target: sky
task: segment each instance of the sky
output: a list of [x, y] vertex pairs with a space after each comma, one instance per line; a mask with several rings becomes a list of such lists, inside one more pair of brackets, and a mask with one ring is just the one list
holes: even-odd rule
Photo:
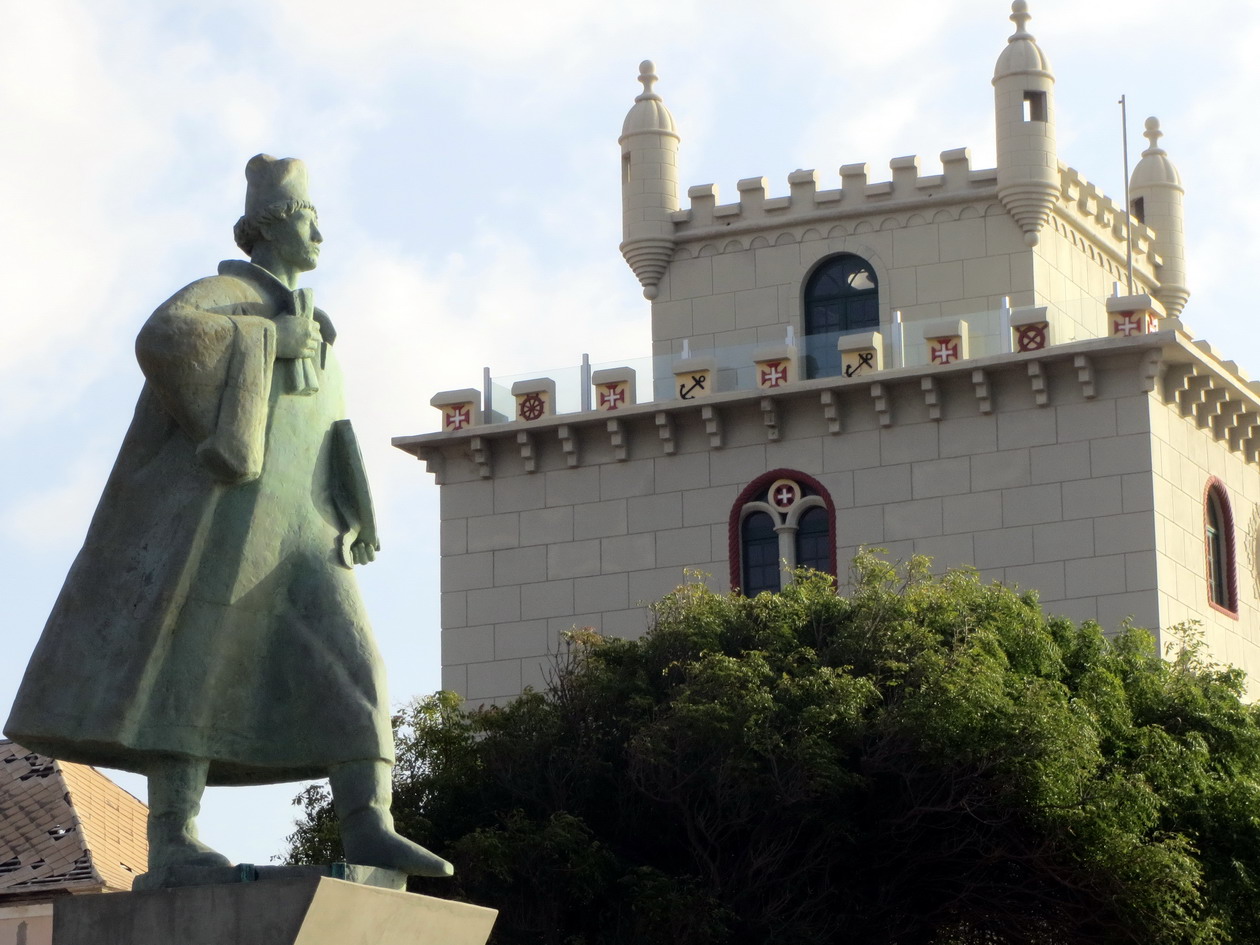
[[[917, 153], [924, 174], [939, 173], [939, 152], [969, 146], [974, 168], [994, 165], [992, 67], [1013, 28], [1003, 0], [800, 0], [775, 6], [738, 0], [553, 0], [544, 6], [511, 0], [200, 0], [0, 0], [0, 282], [8, 315], [0, 359], [8, 392], [0, 401], [0, 561], [5, 603], [0, 708], [4, 715], [97, 501], [142, 384], [131, 346], [146, 316], [176, 290], [239, 254], [230, 231], [243, 206], [245, 161], [259, 151], [305, 159], [325, 241], [318, 269], [303, 280], [335, 322], [351, 407], [378, 505], [383, 555], [358, 573], [397, 704], [440, 687], [437, 489], [421, 463], [390, 446], [390, 437], [437, 430], [436, 391], [481, 385], [481, 373], [542, 375], [581, 361], [622, 361], [650, 354], [649, 308], [621, 255], [618, 133], [636, 93], [639, 60], [652, 58], [679, 131], [682, 186], [715, 182], [729, 202], [740, 178], [767, 176], [772, 196], [785, 195], [791, 170], [818, 169], [821, 187], [838, 187], [840, 165], [868, 161], [871, 181], [888, 179], [888, 160]], [[1059, 156], [1121, 204], [1124, 196], [1119, 96], [1127, 95], [1131, 160], [1139, 158], [1143, 119], [1157, 114], [1185, 185], [1189, 303], [1182, 317], [1188, 328], [1256, 377], [1254, 278], [1260, 234], [1260, 191], [1247, 188], [1260, 150], [1260, 6], [1217, 0], [1181, 1], [1033, 0], [1031, 28], [1054, 67]], [[299, 785], [208, 790], [201, 821], [202, 837], [238, 862], [266, 863], [284, 851]], [[144, 780], [120, 774], [118, 781], [144, 799]]]

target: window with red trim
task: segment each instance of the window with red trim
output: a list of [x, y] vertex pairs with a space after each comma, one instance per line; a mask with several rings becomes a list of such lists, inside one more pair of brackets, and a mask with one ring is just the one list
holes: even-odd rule
[[826, 489], [814, 478], [795, 470], [775, 469], [761, 476], [743, 490], [732, 508], [728, 534], [731, 577], [731, 586], [750, 596], [766, 591], [781, 591], [784, 577], [797, 567], [808, 567], [836, 575], [835, 515], [832, 500]]
[[1238, 610], [1233, 518], [1229, 500], [1223, 485], [1219, 480], [1214, 478], [1208, 482], [1204, 498], [1205, 552], [1209, 602], [1216, 608], [1235, 614]]

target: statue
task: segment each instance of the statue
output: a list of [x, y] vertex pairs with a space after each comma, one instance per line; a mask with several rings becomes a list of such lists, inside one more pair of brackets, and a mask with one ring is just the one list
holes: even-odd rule
[[149, 787], [149, 874], [159, 885], [172, 868], [230, 866], [230, 860], [198, 840], [195, 822], [205, 785], [264, 784], [328, 776], [347, 861], [420, 875], [450, 876], [451, 864], [396, 833], [390, 812], [393, 742], [382, 667], [351, 567], [372, 561], [380, 546], [362, 461], [343, 407], [333, 325], [296, 281], [316, 265], [322, 240], [302, 161], [257, 155], [248, 162], [245, 210], [233, 234], [250, 261], [225, 260], [216, 275], [194, 282], [159, 306], [140, 331], [135, 347], [145, 380], [136, 411], [88, 531], [29, 664], [5, 730], [20, 745], [62, 759], [146, 774]]

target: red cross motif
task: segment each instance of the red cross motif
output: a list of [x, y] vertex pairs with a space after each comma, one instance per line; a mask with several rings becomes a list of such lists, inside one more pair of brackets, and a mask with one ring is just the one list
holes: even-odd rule
[[458, 405], [450, 408], [446, 416], [446, 427], [453, 430], [459, 430], [470, 423], [471, 418], [469, 408], [464, 405]]
[[1017, 350], [1021, 352], [1040, 350], [1046, 347], [1047, 338], [1046, 333], [1047, 327], [1046, 323], [1033, 323], [1023, 325], [1018, 328], [1017, 343]]
[[761, 386], [767, 388], [775, 388], [786, 382], [787, 376], [787, 370], [782, 361], [765, 362], [762, 367], [760, 375]]
[[958, 341], [948, 338], [935, 339], [935, 344], [931, 348], [931, 361], [935, 364], [948, 364], [959, 359]]
[[770, 486], [768, 497], [776, 509], [787, 511], [799, 500], [801, 493], [800, 488], [794, 481], [783, 479], [775, 482]]
[[599, 395], [600, 406], [606, 410], [615, 410], [625, 402], [625, 389], [619, 384], [610, 384], [604, 386]]
[[536, 420], [543, 416], [545, 409], [545, 403], [540, 393], [529, 393], [522, 397], [519, 404], [519, 416], [526, 421]]
[[1133, 312], [1123, 313], [1113, 321], [1113, 334], [1126, 337], [1143, 332], [1143, 317], [1139, 313]]

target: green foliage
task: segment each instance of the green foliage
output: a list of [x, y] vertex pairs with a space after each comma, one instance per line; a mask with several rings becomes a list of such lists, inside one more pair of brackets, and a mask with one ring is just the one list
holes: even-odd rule
[[[849, 596], [839, 596], [827, 576], [802, 572], [785, 592], [748, 599], [684, 585], [655, 606], [652, 631], [633, 642], [576, 630], [546, 692], [527, 694], [508, 706], [465, 713], [450, 693], [418, 700], [400, 721], [395, 809], [401, 830], [458, 865], [454, 882], [427, 881], [416, 889], [496, 906], [502, 911], [493, 941], [501, 945], [753, 945], [850, 941], [873, 945], [970, 945], [1146, 942], [1161, 945], [1260, 941], [1253, 905], [1260, 875], [1260, 730], [1255, 709], [1243, 704], [1241, 674], [1206, 663], [1201, 638], [1188, 627], [1179, 650], [1160, 660], [1146, 631], [1128, 628], [1116, 638], [1042, 614], [1035, 596], [981, 583], [968, 571], [933, 577], [921, 559], [900, 570], [866, 553], [855, 561]], [[305, 818], [291, 840], [293, 861], [325, 860], [338, 854], [327, 794], [314, 788], [301, 797]]]

